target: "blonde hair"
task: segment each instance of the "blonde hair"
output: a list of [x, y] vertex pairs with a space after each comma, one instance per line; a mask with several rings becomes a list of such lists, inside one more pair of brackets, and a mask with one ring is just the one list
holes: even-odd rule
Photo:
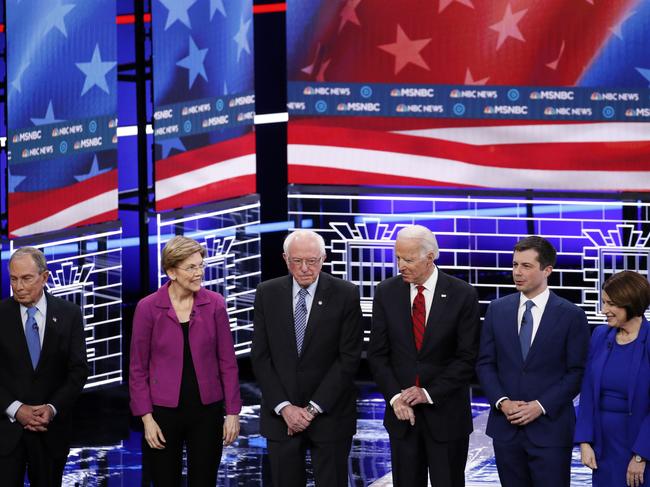
[[197, 252], [203, 257], [205, 257], [206, 249], [195, 240], [184, 236], [175, 236], [167, 242], [162, 252], [161, 265], [165, 272], [172, 268], [176, 267], [180, 263], [192, 255]]

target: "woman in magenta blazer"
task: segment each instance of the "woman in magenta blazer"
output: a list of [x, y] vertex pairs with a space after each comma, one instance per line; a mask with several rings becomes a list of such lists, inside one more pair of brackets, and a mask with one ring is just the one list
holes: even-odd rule
[[650, 485], [649, 472], [646, 466], [650, 453], [650, 358], [649, 325], [643, 314], [650, 304], [650, 285], [646, 277], [631, 271], [622, 271], [610, 277], [603, 285], [603, 312], [607, 319], [607, 326], [598, 326], [592, 335], [589, 358], [583, 381], [575, 433], [575, 441], [580, 444], [582, 463], [593, 470], [593, 487], [609, 487], [624, 486], [637, 487]]
[[215, 487], [223, 445], [231, 444], [239, 434], [239, 414], [241, 407], [237, 365], [224, 298], [219, 294], [202, 288], [205, 249], [196, 241], [181, 235], [171, 239], [162, 250], [162, 266], [169, 278], [168, 282], [157, 291], [141, 300], [136, 309], [132, 330], [129, 388], [132, 414], [141, 417], [144, 425], [143, 453], [148, 456], [151, 479], [155, 486], [179, 486], [181, 482], [183, 445], [187, 450], [188, 485]]

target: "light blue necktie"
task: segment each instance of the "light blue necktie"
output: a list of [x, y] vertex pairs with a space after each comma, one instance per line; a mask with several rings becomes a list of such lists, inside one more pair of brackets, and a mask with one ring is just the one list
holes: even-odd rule
[[525, 360], [529, 351], [531, 345], [533, 326], [533, 319], [531, 309], [535, 304], [532, 300], [529, 300], [525, 303], [526, 309], [523, 315], [519, 335], [520, 345], [523, 358]]
[[298, 355], [302, 354], [301, 353], [303, 343], [307, 324], [307, 308], [305, 298], [308, 294], [307, 289], [301, 287], [299, 294], [294, 313], [294, 320], [296, 340]]
[[26, 339], [32, 363], [34, 369], [36, 369], [40, 356], [41, 348], [38, 325], [35, 318], [35, 314], [38, 310], [35, 306], [33, 307], [27, 308], [27, 313], [28, 317], [25, 326]]

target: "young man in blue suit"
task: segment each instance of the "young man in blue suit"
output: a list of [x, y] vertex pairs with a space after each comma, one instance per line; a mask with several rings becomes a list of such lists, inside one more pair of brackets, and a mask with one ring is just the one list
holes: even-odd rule
[[575, 422], [575, 414], [572, 400], [579, 392], [587, 355], [589, 339], [589, 329], [584, 311], [549, 290], [547, 281], [556, 261], [556, 251], [548, 241], [538, 236], [530, 236], [519, 241], [514, 248], [513, 277], [518, 292], [493, 301], [488, 308], [483, 325], [477, 369], [479, 380], [491, 406], [486, 433], [492, 437], [499, 476], [503, 487], [568, 487], [570, 483], [570, 464]]

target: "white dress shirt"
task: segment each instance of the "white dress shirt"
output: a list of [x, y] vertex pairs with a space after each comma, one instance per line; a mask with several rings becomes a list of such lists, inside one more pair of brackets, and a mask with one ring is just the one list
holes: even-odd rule
[[[39, 336], [41, 348], [42, 348], [43, 344], [45, 329], [47, 306], [47, 301], [44, 291], [41, 296], [34, 306], [37, 308], [37, 312], [35, 313], [34, 318], [38, 326]], [[16, 422], [15, 415], [18, 410], [23, 404], [21, 401], [13, 401], [5, 411], [6, 414], [11, 422]], [[24, 331], [27, 332], [25, 328], [28, 317], [27, 312], [28, 308], [20, 303], [20, 313]], [[52, 409], [55, 416], [57, 413], [56, 409], [53, 405], [48, 404]]]

